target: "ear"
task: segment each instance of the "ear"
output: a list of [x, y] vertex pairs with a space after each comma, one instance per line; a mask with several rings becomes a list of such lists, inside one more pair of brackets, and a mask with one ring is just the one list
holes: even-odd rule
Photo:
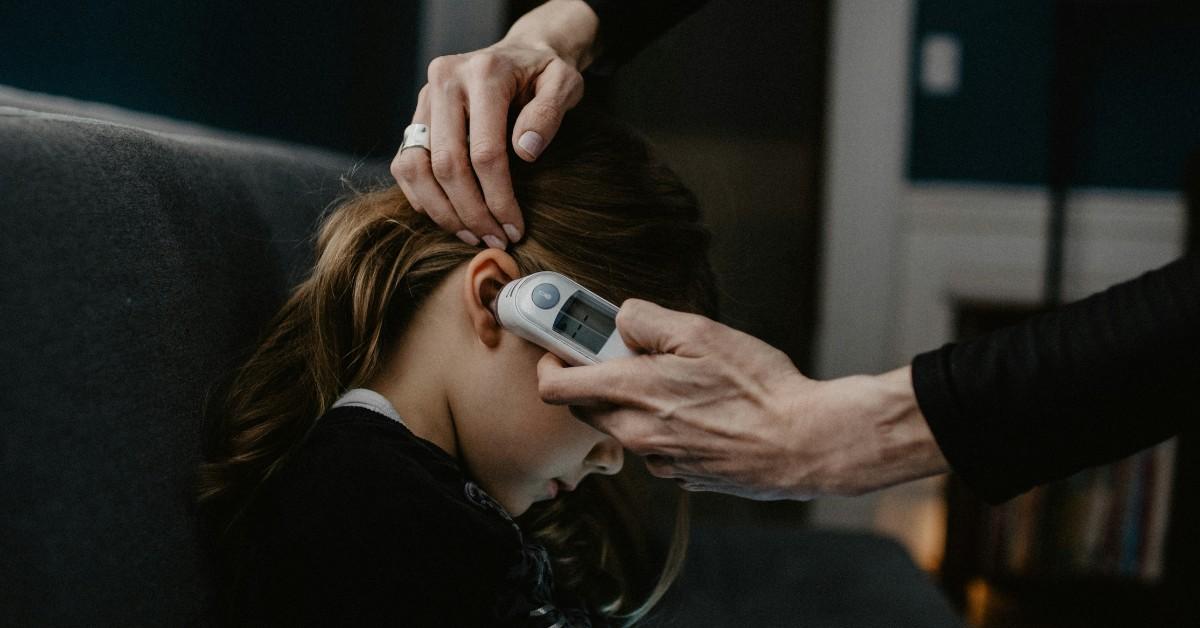
[[520, 272], [514, 259], [507, 253], [501, 250], [488, 248], [478, 253], [468, 264], [463, 286], [464, 290], [465, 307], [475, 334], [487, 347], [495, 347], [499, 344], [501, 328], [492, 311], [491, 304], [505, 285], [520, 276]]

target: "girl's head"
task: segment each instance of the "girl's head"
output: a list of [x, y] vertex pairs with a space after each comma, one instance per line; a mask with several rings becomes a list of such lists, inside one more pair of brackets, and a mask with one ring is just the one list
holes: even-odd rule
[[[713, 315], [716, 294], [707, 257], [709, 234], [701, 224], [695, 198], [666, 167], [651, 156], [645, 143], [618, 123], [579, 109], [567, 116], [551, 147], [533, 164], [510, 159], [514, 188], [526, 221], [526, 236], [507, 251], [483, 250], [465, 244], [413, 210], [397, 187], [357, 194], [328, 214], [318, 234], [315, 266], [270, 325], [266, 338], [232, 382], [214, 450], [201, 476], [201, 498], [216, 523], [229, 530], [260, 484], [281, 466], [330, 404], [351, 387], [369, 387], [387, 396], [413, 431], [458, 457], [465, 469], [511, 513], [520, 514], [551, 495], [554, 484], [573, 487], [588, 474], [614, 474], [622, 467], [622, 450], [612, 439], [575, 419], [567, 408], [543, 404], [537, 394], [536, 363], [545, 351], [498, 327], [487, 305], [506, 282], [539, 270], [557, 270], [617, 304], [632, 296], [647, 299], [671, 308]], [[622, 505], [611, 503], [620, 476], [540, 506], [522, 523], [559, 555], [563, 586], [589, 587], [581, 593], [595, 602], [613, 602], [621, 588], [599, 586], [589, 580], [628, 568], [630, 559], [604, 542]], [[613, 608], [629, 609], [629, 595]], [[592, 535], [599, 543], [579, 542]]]
[[513, 254], [486, 248], [450, 272], [396, 330], [394, 338], [385, 343], [382, 367], [365, 384], [388, 398], [413, 432], [457, 457], [478, 483], [513, 515], [523, 515], [532, 503], [553, 498], [559, 490], [573, 490], [585, 477], [593, 473], [616, 474], [623, 465], [622, 447], [613, 439], [574, 419], [568, 407], [543, 404], [537, 394], [536, 365], [544, 350], [499, 327], [488, 306], [505, 284], [524, 274]]

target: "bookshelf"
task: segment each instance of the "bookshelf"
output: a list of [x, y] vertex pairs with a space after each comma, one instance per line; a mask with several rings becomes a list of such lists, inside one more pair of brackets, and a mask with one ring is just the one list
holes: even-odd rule
[[[1197, 601], [1197, 581], [1200, 558], [1193, 535], [1196, 521], [1194, 489], [1197, 483], [1194, 440], [1186, 434], [1112, 465], [1083, 472], [1066, 480], [1040, 488], [994, 508], [975, 498], [956, 477], [947, 484], [948, 519], [945, 557], [940, 572], [943, 588], [972, 624], [980, 628], [1004, 627], [1057, 628], [1120, 626], [1200, 626]], [[1166, 517], [1162, 527], [1152, 530], [1161, 546], [1156, 564], [1149, 553], [1129, 553], [1123, 564], [1112, 552], [1122, 538], [1139, 536], [1140, 528], [1125, 518], [1090, 520], [1064, 516], [1073, 502], [1102, 503], [1106, 513], [1139, 513], [1130, 501], [1097, 495], [1090, 482], [1124, 482], [1127, 489], [1134, 485], [1138, 467], [1153, 461], [1169, 461], [1171, 477], [1157, 496], [1170, 502], [1155, 513]], [[1069, 557], [1079, 546], [1061, 542], [1084, 539], [1098, 537], [1090, 552], [1074, 560]], [[997, 526], [1011, 525], [998, 543]]]
[[[1107, 466], [1086, 470], [1062, 481], [1040, 487], [996, 507], [974, 497], [962, 482], [953, 476], [947, 484], [947, 537], [940, 577], [947, 593], [976, 627], [1021, 626], [1044, 628], [1199, 625], [1183, 590], [1200, 560], [1186, 532], [1194, 529], [1194, 496], [1190, 494], [1198, 479], [1188, 456], [1194, 456], [1194, 445], [1185, 434]], [[1035, 313], [1037, 309], [975, 304], [960, 309], [963, 337]]]

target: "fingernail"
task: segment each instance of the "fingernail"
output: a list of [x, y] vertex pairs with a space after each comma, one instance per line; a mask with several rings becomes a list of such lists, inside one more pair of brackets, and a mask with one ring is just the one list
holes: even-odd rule
[[534, 131], [527, 131], [519, 138], [518, 145], [533, 157], [537, 159], [544, 147], [544, 139], [540, 134]]
[[502, 225], [503, 229], [507, 235], [510, 240], [515, 243], [521, 239], [521, 234], [514, 225], [505, 223], [507, 224]]
[[480, 241], [474, 234], [467, 230], [461, 230], [455, 234], [459, 239], [471, 246], [477, 246]]
[[490, 234], [483, 236], [483, 240], [489, 247], [503, 250], [507, 247], [500, 239]]

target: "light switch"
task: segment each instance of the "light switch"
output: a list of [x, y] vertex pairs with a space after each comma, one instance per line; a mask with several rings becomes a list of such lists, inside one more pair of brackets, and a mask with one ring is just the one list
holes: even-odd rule
[[927, 95], [944, 96], [952, 96], [958, 92], [961, 84], [961, 45], [958, 37], [948, 33], [933, 33], [926, 35], [922, 43], [920, 80], [922, 89]]

